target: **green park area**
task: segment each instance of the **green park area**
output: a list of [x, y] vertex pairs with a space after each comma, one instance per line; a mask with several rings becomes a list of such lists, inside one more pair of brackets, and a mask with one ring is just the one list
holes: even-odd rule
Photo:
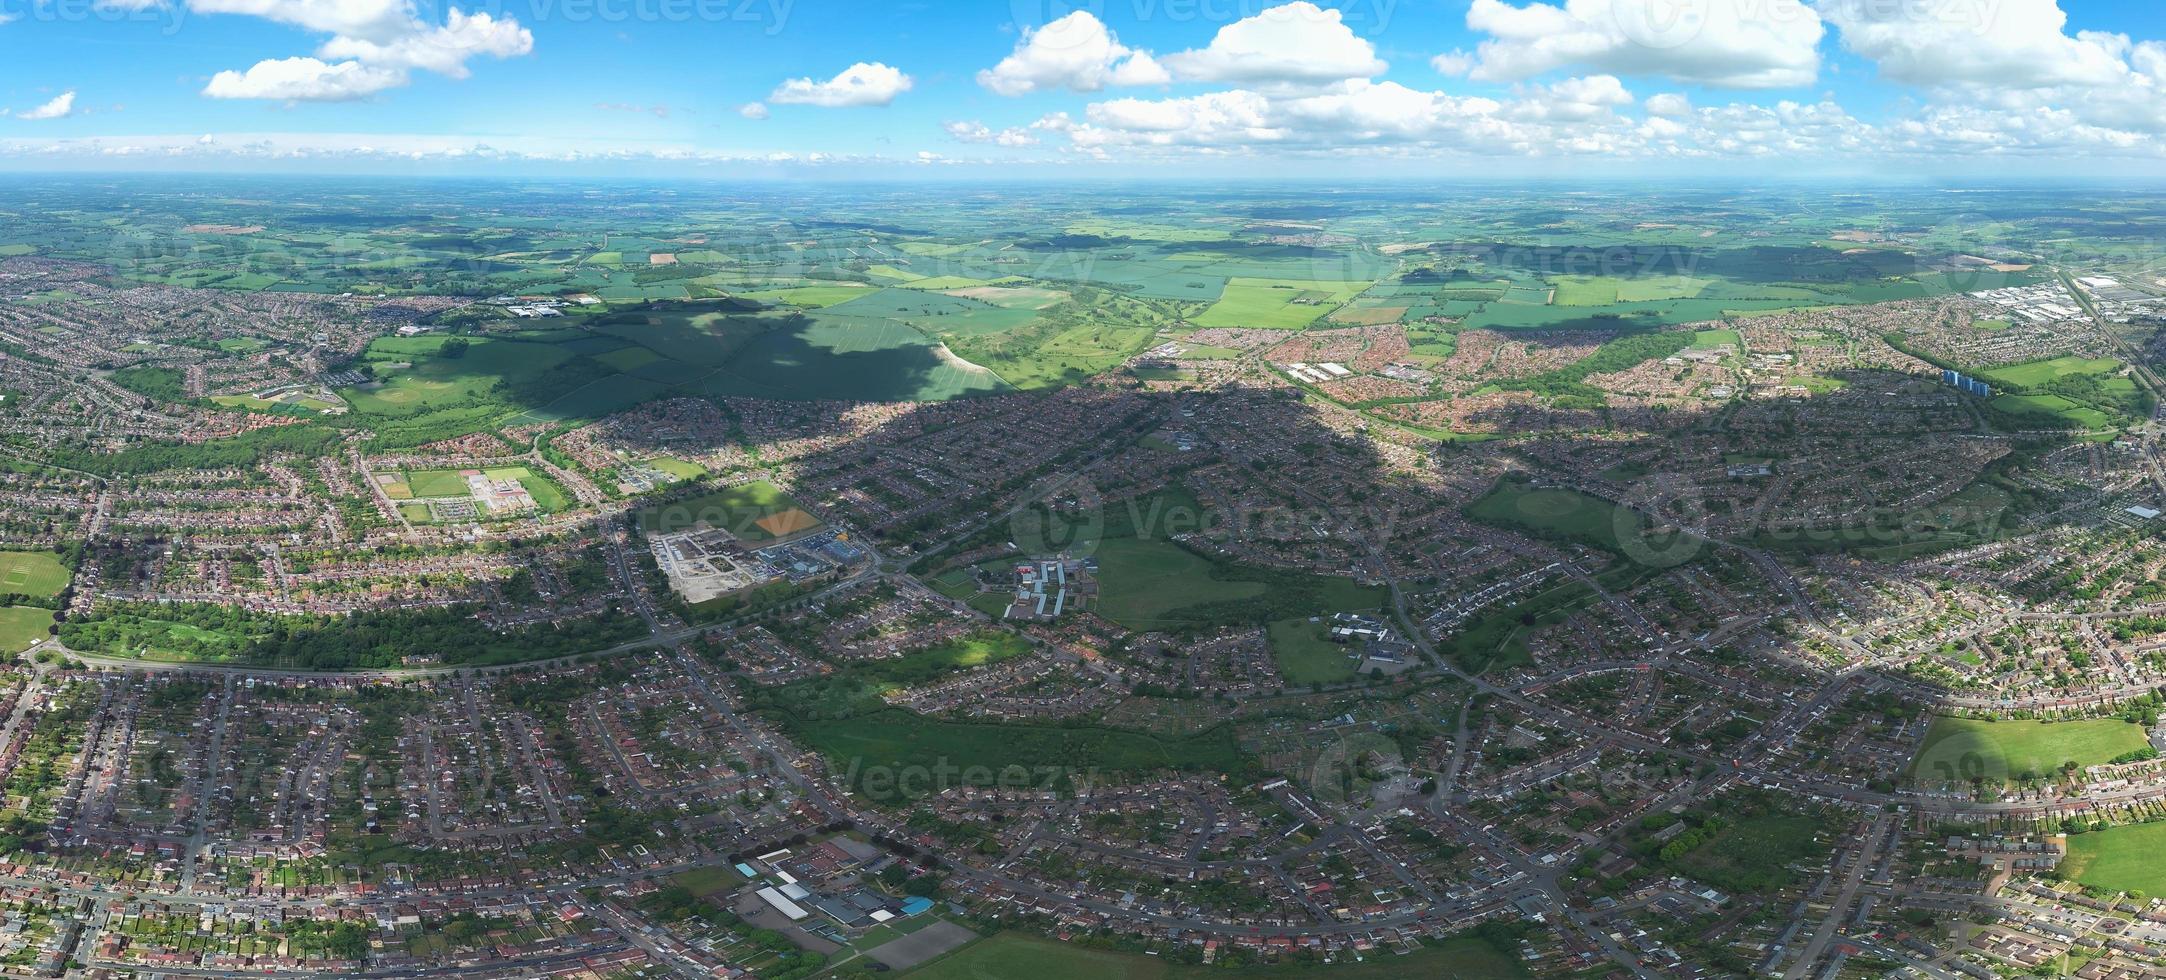
[[2069, 377], [2116, 373], [2121, 367], [2121, 362], [2108, 358], [2086, 358], [2074, 356], [2062, 356], [1983, 370], [1976, 372], [1980, 378], [1992, 383], [2033, 388]]
[[1348, 646], [1328, 639], [1329, 620], [1321, 617], [1295, 617], [1271, 622], [1267, 632], [1272, 654], [1285, 681], [1293, 685], [1329, 684], [1352, 679], [1356, 674]]
[[2067, 853], [2058, 870], [2062, 878], [2109, 892], [2139, 892], [2152, 897], [2166, 895], [2166, 821], [2116, 827], [2072, 835], [2067, 838]]
[[54, 622], [54, 611], [37, 607], [5, 606], [0, 608], [0, 652], [9, 653], [18, 652], [37, 642], [46, 639]]
[[0, 551], [0, 595], [14, 595], [44, 598], [58, 595], [67, 585], [71, 577], [70, 571], [57, 555], [48, 552]]
[[1013, 980], [1026, 977], [1038, 980], [1203, 980], [1214, 977], [1272, 980], [1327, 976], [1335, 980], [1398, 980], [1411, 977], [1453, 978], [1457, 980], [1506, 980], [1527, 976], [1516, 957], [1479, 938], [1454, 938], [1402, 956], [1376, 949], [1357, 962], [1347, 955], [1326, 968], [1292, 965], [1265, 967], [1185, 964], [1165, 957], [1087, 947], [1011, 932], [993, 935], [905, 974], [908, 980]]
[[1379, 608], [1386, 601], [1383, 589], [1362, 586], [1343, 578], [1248, 565], [1207, 557], [1176, 542], [1146, 537], [1105, 538], [1097, 548], [1100, 615], [1133, 630], [1174, 630]]
[[1910, 768], [1911, 779], [1926, 785], [1983, 781], [1990, 783], [2051, 777], [2072, 761], [2078, 768], [2101, 764], [2150, 748], [2142, 727], [2117, 718], [2049, 722], [2032, 720], [1988, 721], [1936, 715]]
[[1583, 545], [1619, 556], [1638, 566], [1669, 567], [1699, 557], [1705, 550], [1705, 542], [1681, 532], [1656, 532], [1648, 529], [1644, 516], [1583, 492], [1566, 488], [1544, 486], [1509, 477], [1466, 508], [1466, 516], [1473, 521], [1515, 529], [1539, 538]]
[[649, 506], [638, 513], [641, 526], [647, 533], [669, 533], [701, 527], [720, 528], [747, 542], [761, 543], [805, 533], [822, 525], [789, 494], [768, 481], [753, 481], [727, 487], [687, 499]]

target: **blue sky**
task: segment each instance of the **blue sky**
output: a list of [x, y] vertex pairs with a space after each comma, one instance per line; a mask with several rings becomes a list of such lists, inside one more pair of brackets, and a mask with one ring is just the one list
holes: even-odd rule
[[697, 173], [1100, 172], [1111, 174], [1690, 173], [2142, 174], [2157, 171], [2166, 118], [2166, 13], [2138, 0], [1498, 0], [1126, 0], [903, 3], [796, 0], [0, 0], [0, 168], [234, 169]]

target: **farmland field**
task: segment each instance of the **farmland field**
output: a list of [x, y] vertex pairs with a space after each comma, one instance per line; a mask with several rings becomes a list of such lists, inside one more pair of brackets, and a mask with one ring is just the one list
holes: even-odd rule
[[2142, 728], [2116, 718], [2053, 722], [2014, 720], [1994, 722], [1936, 715], [1909, 770], [1913, 779], [1926, 784], [1977, 780], [1998, 781], [2051, 776], [2072, 760], [2079, 767], [2104, 763], [2124, 753], [2140, 750], [2149, 745]]
[[1281, 280], [1236, 278], [1228, 280], [1221, 298], [1192, 322], [1198, 327], [1243, 327], [1281, 329], [1297, 329], [1307, 326], [1347, 301], [1370, 284], [1364, 282]]

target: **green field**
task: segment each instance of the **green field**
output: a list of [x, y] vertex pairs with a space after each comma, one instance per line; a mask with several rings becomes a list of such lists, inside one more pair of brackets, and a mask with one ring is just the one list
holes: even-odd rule
[[2109, 358], [2089, 359], [2072, 356], [2054, 358], [1998, 367], [1977, 372], [1978, 377], [1990, 382], [2031, 388], [2070, 376], [2108, 374], [2119, 371], [2122, 362]]
[[2054, 420], [2063, 420], [2083, 429], [2099, 429], [2111, 424], [2112, 418], [2100, 410], [2083, 405], [2057, 395], [2009, 395], [1996, 395], [1989, 403], [1996, 409], [2018, 416], [2031, 416]]
[[57, 596], [70, 582], [71, 573], [55, 554], [44, 552], [0, 551], [0, 595], [16, 595], [38, 597]]
[[1343, 958], [1327, 967], [1282, 966], [1236, 968], [1179, 964], [1157, 956], [1089, 948], [1024, 934], [1003, 932], [987, 938], [904, 974], [910, 980], [1199, 980], [1214, 977], [1265, 980], [1329, 977], [1333, 980], [1398, 980], [1416, 977], [1461, 980], [1508, 980], [1528, 975], [1516, 958], [1477, 938], [1451, 939], [1404, 956], [1374, 950], [1360, 963]]
[[2166, 822], [2153, 822], [2071, 835], [2067, 839], [2067, 854], [2058, 870], [2063, 877], [2108, 892], [2142, 892], [2151, 897], [2166, 895]]
[[[752, 481], [679, 501], [647, 507], [638, 513], [642, 529], [650, 533], [688, 530], [697, 526], [718, 527], [744, 540], [759, 543], [818, 526], [793, 498], [768, 481]], [[793, 512], [807, 516], [794, 524], [779, 518], [762, 526], [762, 520]], [[784, 534], [775, 533], [777, 527], [788, 529]]]
[[709, 472], [706, 467], [698, 463], [672, 457], [657, 457], [646, 461], [646, 465], [684, 480], [696, 479], [705, 475]]
[[21, 651], [36, 642], [46, 639], [55, 619], [53, 610], [34, 607], [0, 606], [0, 652], [13, 653]]
[[714, 865], [683, 872], [668, 879], [669, 884], [687, 889], [694, 895], [702, 898], [726, 892], [744, 883], [743, 879], [728, 865]]
[[1199, 327], [1243, 327], [1277, 329], [1299, 329], [1307, 326], [1352, 298], [1370, 285], [1366, 282], [1233, 278], [1229, 280], [1220, 299], [1191, 323]]
[[1308, 616], [1275, 621], [1268, 626], [1268, 636], [1273, 656], [1283, 677], [1289, 684], [1302, 685], [1336, 683], [1354, 678], [1356, 674], [1349, 646], [1331, 641], [1328, 637], [1329, 621], [1312, 622]]
[[2149, 744], [2141, 727], [2119, 719], [2046, 722], [2025, 720], [1985, 721], [1936, 715], [1910, 768], [1912, 780], [1929, 785], [1976, 780], [1991, 782], [2048, 777], [2059, 772], [2065, 762], [2074, 761], [2079, 767], [2100, 764], [2123, 754], [2146, 748]]
[[1275, 618], [1377, 608], [1384, 602], [1382, 589], [1362, 587], [1346, 579], [1215, 562], [1174, 543], [1153, 538], [1121, 537], [1104, 539], [1097, 547], [1099, 595], [1098, 614], [1133, 630], [1174, 629]]
[[471, 489], [465, 476], [459, 470], [436, 470], [432, 471], [414, 471], [406, 474], [406, 482], [415, 498], [466, 498], [471, 496]]
[[1261, 582], [1219, 580], [1212, 577], [1213, 563], [1173, 543], [1153, 539], [1121, 538], [1104, 541], [1098, 549], [1100, 594], [1098, 614], [1133, 629], [1145, 630], [1184, 622], [1178, 611], [1203, 603], [1247, 599], [1263, 595], [1268, 587]]

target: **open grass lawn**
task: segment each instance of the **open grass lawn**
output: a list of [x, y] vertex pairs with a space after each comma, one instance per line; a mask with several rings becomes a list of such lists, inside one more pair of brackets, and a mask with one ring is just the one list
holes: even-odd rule
[[409, 471], [406, 482], [415, 498], [467, 498], [472, 496], [471, 488], [462, 472], [457, 470]]
[[1100, 598], [1097, 613], [1135, 630], [1170, 629], [1374, 609], [1385, 604], [1384, 589], [1363, 586], [1346, 578], [1215, 562], [1166, 540], [1118, 536], [1102, 541], [1098, 548]]
[[2059, 869], [2067, 878], [2088, 886], [2115, 892], [2140, 891], [2151, 897], [2166, 895], [2166, 821], [2118, 827], [2068, 837], [2068, 852]]
[[1197, 327], [1244, 327], [1274, 329], [1299, 329], [1307, 326], [1352, 298], [1371, 284], [1359, 282], [1234, 278], [1229, 280], [1220, 299], [1191, 322]]
[[1356, 675], [1349, 646], [1328, 640], [1328, 621], [1312, 621], [1312, 617], [1298, 617], [1270, 623], [1268, 633], [1272, 653], [1282, 675], [1289, 684], [1300, 685], [1341, 682]]
[[9, 606], [0, 608], [0, 652], [11, 653], [18, 652], [37, 642], [47, 638], [54, 619], [54, 611], [42, 608]]
[[[376, 366], [381, 387], [341, 389], [340, 393], [360, 416], [398, 417], [471, 404], [494, 402], [493, 387], [500, 381], [533, 377], [575, 356], [558, 345], [473, 337], [465, 354], [451, 359], [436, 354], [447, 338], [426, 336], [411, 338], [382, 338], [372, 343], [363, 358]], [[410, 368], [389, 367], [395, 363], [408, 363]]]
[[1568, 537], [1612, 545], [1615, 541], [1615, 507], [1606, 501], [1569, 489], [1541, 488], [1528, 484], [1507, 482], [1474, 503], [1469, 510], [1472, 516], [1485, 522], [1554, 531]]
[[671, 877], [667, 883], [686, 889], [695, 895], [702, 898], [728, 891], [742, 884], [744, 880], [731, 868], [726, 865], [716, 865], [694, 869]]
[[1741, 343], [1741, 336], [1738, 331], [1731, 329], [1717, 329], [1696, 331], [1692, 346], [1700, 348], [1728, 347], [1735, 348]]
[[793, 498], [769, 481], [754, 481], [733, 486], [678, 502], [648, 507], [640, 511], [641, 527], [648, 532], [684, 531], [698, 526], [719, 527], [746, 541], [757, 543], [773, 540], [779, 536], [776, 529], [789, 533], [818, 526], [816, 520], [807, 526], [804, 521], [810, 517]]
[[2038, 416], [2056, 420], [2063, 420], [2087, 429], [2101, 428], [2111, 424], [2111, 418], [2103, 412], [2057, 395], [1998, 395], [1989, 402], [1993, 408], [2020, 416]]
[[523, 466], [484, 469], [484, 474], [492, 479], [513, 479], [520, 483], [534, 500], [537, 507], [546, 513], [555, 513], [566, 509], [570, 503], [568, 497], [555, 483]]
[[1909, 771], [1914, 780], [1931, 785], [1975, 779], [1994, 781], [2051, 776], [2070, 760], [2081, 766], [2100, 764], [2125, 753], [2143, 749], [2149, 744], [2141, 727], [2118, 719], [2103, 719], [2051, 722], [2016, 720], [1992, 722], [1946, 716], [1936, 716]]
[[1098, 548], [1100, 597], [1097, 613], [1132, 629], [1145, 630], [1190, 622], [1179, 614], [1182, 609], [1204, 603], [1260, 597], [1269, 589], [1264, 583], [1249, 581], [1224, 581], [1212, 578], [1213, 563], [1171, 542], [1138, 538], [1117, 538], [1103, 541]]
[[684, 480], [696, 479], [707, 474], [707, 468], [699, 463], [672, 457], [658, 457], [647, 461], [647, 465]]
[[0, 551], [0, 594], [46, 597], [57, 595], [67, 586], [72, 574], [56, 555], [46, 552]]
[[1990, 382], [2032, 387], [2073, 375], [2113, 373], [2121, 368], [2121, 362], [2108, 358], [2089, 359], [2073, 356], [2063, 356], [2054, 358], [1998, 367], [1978, 372], [1978, 376]]
[[1327, 967], [1288, 966], [1237, 968], [1181, 965], [1162, 957], [1087, 948], [1020, 933], [999, 933], [904, 975], [913, 980], [1200, 980], [1217, 976], [1256, 980], [1318, 977], [1333, 980], [1398, 980], [1415, 977], [1461, 980], [1502, 980], [1527, 976], [1517, 959], [1476, 938], [1456, 939], [1403, 956], [1377, 951], [1358, 964], [1346, 958]]

